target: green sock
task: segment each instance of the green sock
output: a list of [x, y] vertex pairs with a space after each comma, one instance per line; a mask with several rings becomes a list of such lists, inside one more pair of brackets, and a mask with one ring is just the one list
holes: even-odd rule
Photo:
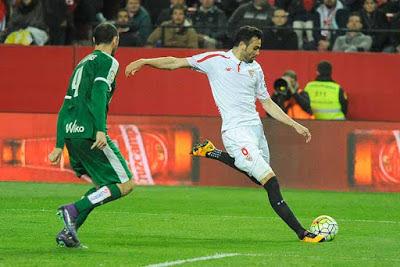
[[94, 192], [89, 194], [85, 196], [80, 200], [74, 203], [74, 204], [77, 209], [79, 213], [86, 211], [84, 210], [92, 209], [96, 207], [109, 202], [117, 199], [121, 197], [121, 193], [119, 188], [118, 188], [117, 184], [109, 184], [111, 185], [104, 186], [100, 188]]
[[[90, 209], [85, 210], [79, 213], [79, 214], [76, 220], [76, 226], [78, 230], [80, 227], [84, 222], [88, 216], [89, 214], [94, 208], [90, 208]], [[97, 189], [94, 187], [93, 187], [86, 192], [82, 198], [86, 197], [91, 194], [95, 192], [96, 192]]]

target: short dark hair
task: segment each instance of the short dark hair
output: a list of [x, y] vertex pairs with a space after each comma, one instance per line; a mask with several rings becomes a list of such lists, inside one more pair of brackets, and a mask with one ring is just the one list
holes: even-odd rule
[[262, 31], [259, 29], [255, 27], [249, 26], [243, 26], [241, 27], [240, 27], [236, 34], [234, 39], [233, 46], [238, 46], [241, 41], [242, 43], [242, 41], [247, 45], [252, 38], [255, 37], [259, 39], [262, 39], [263, 35]]
[[350, 18], [351, 17], [355, 16], [359, 17], [359, 18], [361, 22], [361, 14], [358, 12], [354, 12], [350, 13], [350, 15], [348, 17], [348, 21]]
[[325, 76], [331, 76], [332, 74], [332, 66], [330, 62], [328, 61], [322, 61], [318, 64], [317, 69], [320, 75]]
[[129, 14], [128, 10], [125, 8], [120, 8], [117, 13], [118, 14], [121, 12], [125, 12]]
[[112, 24], [108, 22], [104, 22], [100, 24], [94, 29], [93, 38], [94, 36], [94, 41], [96, 45], [101, 44], [110, 44], [112, 41], [114, 37], [118, 36], [118, 32], [116, 27]]
[[275, 12], [280, 11], [284, 11], [285, 13], [286, 14], [287, 14], [286, 10], [282, 8], [278, 8], [280, 7], [276, 8], [273, 10], [273, 16], [275, 16]]
[[282, 76], [290, 77], [291, 78], [296, 81], [297, 81], [297, 75], [295, 71], [291, 70], [286, 70], [283, 74]]
[[172, 7], [172, 12], [173, 14], [174, 10], [183, 10], [183, 11], [185, 14], [186, 16], [186, 6], [181, 4], [177, 4]]
[[[376, 4], [377, 4], [377, 0], [371, 0]], [[363, 3], [364, 5], [366, 1], [367, 1], [369, 0], [364, 0]]]

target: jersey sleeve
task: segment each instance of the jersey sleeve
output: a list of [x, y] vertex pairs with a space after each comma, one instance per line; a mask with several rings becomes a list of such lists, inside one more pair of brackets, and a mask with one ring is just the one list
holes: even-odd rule
[[106, 83], [109, 89], [110, 92], [113, 84], [119, 68], [119, 64], [117, 60], [111, 57], [104, 58], [102, 57], [96, 59], [96, 68], [95, 73], [94, 82], [98, 82], [98, 81]]
[[267, 90], [267, 88], [264, 75], [262, 70], [260, 66], [257, 77], [257, 92], [256, 90], [257, 98], [260, 100], [265, 100], [269, 98], [270, 98], [270, 96]]
[[68, 100], [64, 100], [64, 102], [58, 114], [57, 123], [56, 142], [56, 147], [58, 148], [62, 148], [64, 147], [65, 129], [64, 130], [65, 125], [64, 125], [66, 109], [66, 105], [65, 101], [69, 101]]
[[92, 90], [91, 97], [88, 104], [89, 109], [92, 114], [94, 119], [94, 123], [97, 131], [105, 132], [106, 130], [107, 91], [111, 91], [114, 84], [115, 78], [118, 71], [119, 64], [115, 59], [110, 57], [110, 58], [101, 59], [101, 58], [97, 60], [96, 68], [94, 77], [94, 85], [92, 86]]
[[93, 116], [95, 125], [96, 131], [99, 131], [106, 132], [106, 120], [107, 98], [107, 94], [108, 86], [104, 83], [96, 82], [93, 87], [93, 89], [89, 103], [88, 107]]
[[208, 52], [196, 55], [186, 58], [190, 65], [193, 69], [206, 74], [210, 74], [212, 72], [213, 66], [213, 60], [210, 60], [213, 58], [220, 55], [219, 53], [213, 52]]

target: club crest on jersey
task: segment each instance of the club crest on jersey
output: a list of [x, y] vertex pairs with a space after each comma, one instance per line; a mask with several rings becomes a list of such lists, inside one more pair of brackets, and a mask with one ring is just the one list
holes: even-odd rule
[[66, 126], [66, 133], [81, 133], [85, 131], [85, 130], [84, 126], [80, 126], [78, 125], [76, 120], [73, 122], [67, 123]]
[[248, 150], [244, 147], [241, 149], [241, 151], [246, 160], [251, 161], [252, 161], [252, 158], [249, 154]]
[[255, 71], [253, 70], [248, 70], [250, 76], [252, 79], [255, 73]]

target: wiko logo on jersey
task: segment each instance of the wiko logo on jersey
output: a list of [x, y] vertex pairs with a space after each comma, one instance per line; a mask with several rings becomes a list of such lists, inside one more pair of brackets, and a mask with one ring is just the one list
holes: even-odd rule
[[83, 133], [85, 130], [84, 126], [80, 126], [78, 125], [76, 120], [73, 122], [67, 123], [66, 126], [66, 133]]

